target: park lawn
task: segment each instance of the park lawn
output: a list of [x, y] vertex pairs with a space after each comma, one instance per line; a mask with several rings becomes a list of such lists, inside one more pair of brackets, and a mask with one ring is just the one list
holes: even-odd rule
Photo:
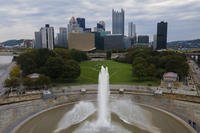
[[98, 75], [102, 65], [108, 67], [110, 78], [110, 83], [113, 84], [122, 84], [145, 85], [151, 85], [155, 86], [159, 85], [160, 82], [158, 80], [148, 81], [139, 81], [135, 78], [132, 75], [132, 65], [130, 64], [121, 63], [110, 60], [106, 60], [104, 61], [85, 61], [80, 63], [81, 70], [81, 74], [79, 78], [77, 79], [75, 84], [97, 84], [98, 82]]

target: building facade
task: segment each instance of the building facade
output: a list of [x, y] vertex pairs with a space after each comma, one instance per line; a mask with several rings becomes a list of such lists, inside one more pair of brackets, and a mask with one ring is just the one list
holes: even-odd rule
[[79, 24], [79, 27], [83, 28], [83, 32], [85, 29], [85, 18], [78, 18], [76, 19], [78, 24]]
[[54, 29], [52, 26], [51, 28], [49, 24], [46, 24], [44, 28], [43, 26], [40, 31], [41, 32], [42, 44], [42, 48], [47, 48], [51, 50], [53, 50], [54, 46]]
[[147, 35], [139, 35], [137, 41], [138, 39], [137, 43], [138, 41], [138, 44], [149, 44], [149, 36]]
[[37, 32], [35, 32], [35, 37], [34, 48], [42, 48], [42, 39], [41, 32], [39, 31]]
[[79, 25], [76, 19], [74, 18], [76, 17], [72, 17], [69, 22], [68, 27], [68, 33], [79, 33], [83, 32], [83, 28], [79, 26]]
[[166, 49], [167, 47], [167, 31], [168, 23], [167, 22], [163, 22], [163, 21], [157, 24], [157, 41], [156, 46], [157, 44], [156, 49], [158, 50], [162, 49]]
[[92, 33], [69, 33], [68, 36], [68, 48], [70, 49], [74, 49], [82, 51], [91, 51], [95, 49], [95, 35]]
[[54, 46], [54, 29], [52, 26], [51, 28], [49, 24], [46, 24], [45, 27], [42, 27], [39, 32], [35, 32], [35, 48], [47, 48], [51, 50], [53, 50]]
[[56, 45], [60, 47], [65, 47], [66, 49], [67, 45], [67, 28], [63, 27], [60, 27], [59, 29], [59, 33], [57, 35], [57, 41]]
[[104, 50], [121, 50], [125, 48], [124, 43], [124, 36], [120, 34], [116, 34], [114, 35], [110, 35], [104, 36]]
[[131, 37], [136, 37], [136, 26], [137, 25], [133, 24], [133, 22], [129, 22], [128, 25], [128, 36]]
[[116, 12], [113, 8], [112, 13], [112, 34], [119, 34], [124, 35], [124, 30], [125, 18], [124, 13], [125, 13], [123, 9], [121, 9], [121, 12], [117, 11]]

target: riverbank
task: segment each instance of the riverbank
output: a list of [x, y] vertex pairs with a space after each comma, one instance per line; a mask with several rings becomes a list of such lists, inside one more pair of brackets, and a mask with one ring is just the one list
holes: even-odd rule
[[1, 75], [0, 78], [0, 96], [2, 96], [5, 92], [5, 88], [3, 86], [4, 82], [8, 77], [11, 70], [16, 64], [16, 62], [12, 61], [14, 62], [9, 63], [8, 67], [7, 67]]

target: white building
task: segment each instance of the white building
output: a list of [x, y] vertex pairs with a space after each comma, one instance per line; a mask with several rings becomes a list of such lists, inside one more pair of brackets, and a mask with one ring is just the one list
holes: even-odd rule
[[133, 24], [133, 22], [129, 22], [128, 25], [128, 36], [131, 37], [136, 37], [136, 26], [137, 25]]
[[40, 31], [41, 32], [42, 40], [42, 48], [47, 48], [51, 50], [54, 48], [54, 29], [52, 26], [51, 28], [49, 24], [46, 24], [44, 28], [43, 26]]
[[51, 28], [49, 24], [46, 24], [45, 27], [42, 27], [39, 32], [35, 32], [35, 48], [47, 48], [51, 50], [54, 48], [54, 29], [52, 26]]

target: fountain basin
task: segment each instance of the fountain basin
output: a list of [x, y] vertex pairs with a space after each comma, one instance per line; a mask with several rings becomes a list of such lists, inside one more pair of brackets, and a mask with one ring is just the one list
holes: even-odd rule
[[[74, 106], [78, 103], [69, 103], [61, 105], [48, 109], [38, 113], [24, 121], [18, 126], [13, 130], [13, 132], [18, 133], [38, 133], [42, 132], [49, 133], [53, 133], [57, 128], [58, 124], [65, 114], [74, 108]], [[195, 133], [195, 131], [186, 123], [181, 119], [177, 117], [172, 114], [160, 109], [151, 106], [139, 104], [136, 105], [138, 105], [145, 111], [146, 111], [151, 115], [149, 116], [148, 116], [152, 123], [155, 127], [159, 128], [160, 132], [165, 133], [179, 132], [184, 133]], [[136, 123], [130, 123], [124, 119], [122, 118], [114, 112], [112, 112], [111, 115], [112, 122], [110, 123], [114, 126], [118, 126], [123, 128], [120, 129], [125, 129], [132, 133], [151, 133], [152, 129], [148, 131], [148, 129], [145, 129]], [[67, 128], [63, 130], [59, 131], [59, 133], [69, 133], [74, 132], [84, 125], [84, 124], [88, 122], [92, 123], [96, 120], [97, 116], [97, 112], [95, 110], [95, 113], [94, 113], [85, 119], [78, 123], [74, 124]], [[108, 133], [102, 128], [103, 132], [99, 131], [98, 133]], [[92, 103], [96, 104], [96, 101]], [[122, 109], [125, 110], [130, 110], [128, 109]], [[110, 133], [109, 131], [107, 132]]]

